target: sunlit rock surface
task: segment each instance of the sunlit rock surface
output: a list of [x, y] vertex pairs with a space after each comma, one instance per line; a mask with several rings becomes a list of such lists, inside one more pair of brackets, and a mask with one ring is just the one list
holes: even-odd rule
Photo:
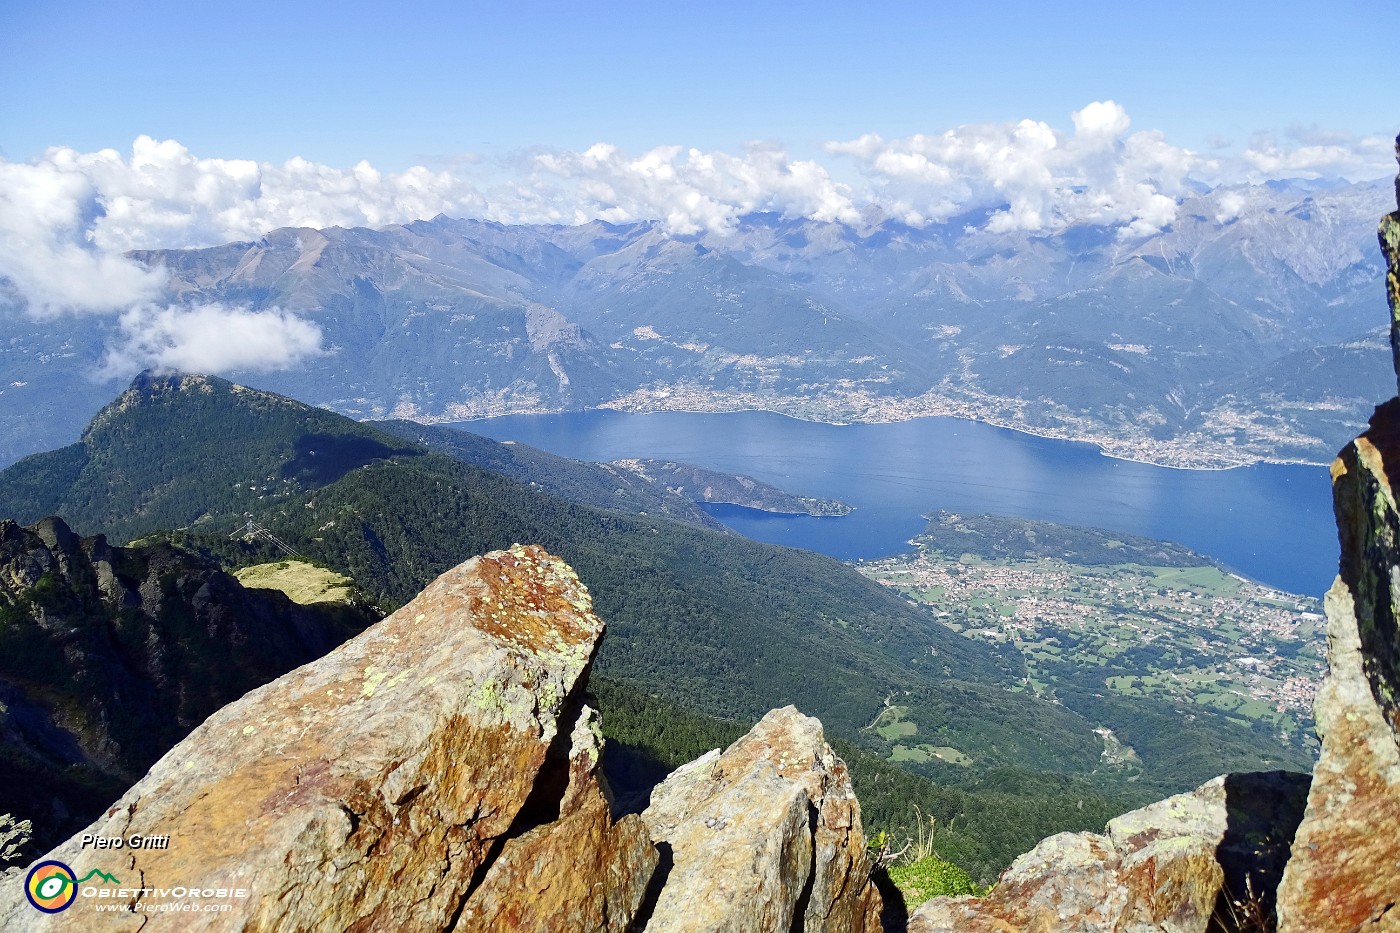
[[845, 765], [825, 741], [820, 722], [789, 707], [773, 711], [723, 753], [712, 752], [678, 769], [653, 791], [651, 804], [642, 815], [664, 857], [665, 881], [647, 919], [646, 931], [795, 930], [858, 933], [879, 930], [880, 899], [871, 882], [859, 810]]
[[911, 933], [1038, 931], [1057, 933], [1114, 931], [1200, 933], [1210, 929], [1234, 929], [1248, 910], [1267, 914], [1309, 786], [1306, 776], [1279, 772], [1220, 776], [1191, 792], [1175, 796], [1110, 821], [1105, 834], [1065, 833], [1050, 837], [1012, 864], [987, 897], [936, 898], [917, 909], [908, 922]]
[[1323, 743], [1306, 812], [1279, 896], [1279, 929], [1285, 931], [1400, 929], [1400, 773], [1400, 640], [1396, 609], [1400, 594], [1400, 519], [1388, 470], [1400, 465], [1400, 399], [1379, 407], [1368, 431], [1345, 449], [1333, 465], [1334, 495], [1342, 547], [1340, 573], [1327, 598], [1329, 673], [1318, 692], [1313, 714]]
[[[772, 712], [722, 755], [716, 751], [681, 769], [656, 790], [650, 810], [614, 820], [599, 765], [603, 748], [597, 712], [584, 704], [585, 678], [603, 631], [587, 591], [567, 565], [537, 547], [518, 547], [473, 559], [446, 573], [404, 608], [345, 645], [222, 708], [166, 755], [102, 818], [42, 858], [71, 868], [80, 895], [65, 911], [46, 915], [27, 903], [19, 877], [0, 890], [0, 930], [378, 930], [750, 930], [869, 931], [879, 930], [880, 898], [872, 885], [859, 812], [845, 765], [825, 742], [820, 722], [789, 708]], [[137, 835], [164, 840], [156, 847], [96, 848], [92, 838], [129, 840]]]
[[[75, 837], [46, 856], [85, 874], [99, 869], [120, 883], [88, 882], [131, 911], [98, 914], [98, 897], [83, 897], [63, 914], [40, 914], [11, 886], [0, 895], [0, 929], [76, 929], [441, 930], [459, 925], [476, 894], [500, 889], [492, 874], [501, 865], [521, 900], [567, 867], [573, 910], [578, 917], [623, 917], [639, 903], [654, 857], [636, 819], [614, 827], [608, 820], [592, 772], [595, 756], [579, 689], [603, 629], [586, 590], [566, 564], [535, 547], [518, 547], [468, 561], [445, 574], [394, 615], [317, 661], [296, 670], [219, 711], [167, 755], [86, 833], [101, 837], [168, 836], [168, 849], [93, 850]], [[594, 856], [532, 871], [529, 847], [543, 827], [558, 820], [564, 800], [581, 805], [566, 817], [587, 825]], [[171, 898], [158, 890], [175, 886], [249, 892], [247, 897], [225, 897], [227, 913], [153, 913]], [[492, 928], [551, 929], [535, 915], [495, 911]], [[640, 876], [639, 882], [618, 882], [619, 863]]]

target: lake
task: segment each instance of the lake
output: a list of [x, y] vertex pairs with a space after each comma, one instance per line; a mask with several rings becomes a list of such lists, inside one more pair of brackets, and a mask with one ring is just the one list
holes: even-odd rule
[[834, 425], [802, 421], [767, 412], [636, 414], [594, 411], [559, 415], [511, 416], [469, 422], [456, 426], [498, 440], [514, 440], [565, 456], [597, 462], [632, 457], [680, 460], [722, 471], [744, 473], [794, 493], [840, 499], [856, 508], [848, 517], [779, 516], [734, 506], [707, 506], [707, 511], [733, 529], [758, 540], [819, 551], [844, 560], [886, 556], [908, 550], [907, 541], [923, 529], [922, 515], [939, 510], [992, 513], [1095, 527], [1178, 542], [1221, 561], [1246, 576], [1289, 591], [1321, 596], [1336, 573], [1338, 549], [1326, 468], [1267, 464], [1222, 471], [1178, 470], [1107, 458], [1093, 445], [1048, 439], [960, 419], [934, 417], [889, 424]]

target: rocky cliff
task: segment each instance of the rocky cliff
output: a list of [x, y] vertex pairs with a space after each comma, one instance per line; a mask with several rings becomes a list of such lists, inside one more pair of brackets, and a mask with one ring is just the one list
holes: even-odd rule
[[471, 560], [443, 575], [400, 611], [328, 654], [246, 695], [209, 718], [93, 824], [46, 855], [29, 888], [42, 906], [56, 906], [74, 891], [70, 908], [50, 915], [34, 908], [17, 885], [0, 890], [0, 929], [68, 929], [75, 920], [92, 929], [399, 930], [876, 930], [881, 900], [871, 886], [858, 809], [845, 768], [822, 737], [820, 724], [790, 708], [770, 713], [747, 737], [683, 770], [659, 788], [646, 814], [611, 818], [595, 712], [585, 704], [586, 677], [603, 630], [586, 589], [566, 564], [536, 547], [516, 547]]
[[377, 617], [345, 604], [300, 607], [278, 592], [245, 588], [211, 561], [161, 542], [114, 548], [101, 536], [81, 538], [55, 517], [26, 528], [0, 520], [0, 784], [0, 811], [33, 820], [39, 847], [51, 846], [95, 817], [163, 753], [219, 707], [296, 666], [320, 656], [372, 622]]
[[[1400, 930], [1400, 717], [1400, 511], [1389, 471], [1400, 468], [1400, 397], [1377, 407], [1367, 431], [1346, 447], [1330, 467], [1341, 548], [1339, 574], [1326, 599], [1330, 675], [1319, 691], [1314, 712], [1322, 747], [1302, 825], [1279, 894], [1278, 917], [1281, 931]], [[1392, 316], [1392, 347], [1400, 374], [1400, 217], [1400, 210], [1383, 217], [1378, 235], [1387, 263], [1387, 292]], [[1400, 176], [1396, 188], [1400, 206]]]

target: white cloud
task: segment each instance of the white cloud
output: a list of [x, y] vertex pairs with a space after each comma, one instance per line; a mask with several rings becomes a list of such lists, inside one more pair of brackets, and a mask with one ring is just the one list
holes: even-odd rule
[[105, 211], [91, 225], [93, 243], [110, 251], [146, 248], [205, 246], [258, 238], [271, 229], [284, 226], [379, 226], [446, 213], [461, 216], [478, 216], [487, 205], [472, 183], [449, 172], [414, 167], [400, 173], [381, 173], [364, 161], [350, 169], [338, 169], [296, 158], [279, 165], [240, 160], [198, 158], [174, 140], [157, 141], [143, 135], [135, 141], [129, 159], [110, 149], [86, 155], [67, 149], [49, 150], [40, 162], [65, 165], [91, 178]]
[[872, 196], [897, 216], [916, 224], [944, 220], [973, 208], [993, 209], [987, 225], [992, 230], [1052, 231], [1077, 223], [1120, 225], [1127, 234], [1149, 234], [1172, 222], [1177, 201], [1188, 191], [1186, 181], [1193, 170], [1207, 164], [1193, 152], [1168, 144], [1159, 131], [1128, 133], [1131, 121], [1125, 109], [1113, 101], [1094, 102], [1071, 115], [1074, 133], [1064, 133], [1038, 121], [963, 126], [935, 136], [920, 135], [887, 141], [874, 134], [826, 146], [829, 152], [854, 158], [872, 183]]
[[143, 369], [208, 373], [247, 370], [286, 369], [321, 353], [322, 332], [316, 324], [279, 308], [257, 311], [211, 304], [187, 307], [143, 305], [126, 310], [119, 318], [120, 336], [108, 349], [103, 365], [103, 376], [122, 377]]
[[1237, 217], [1248, 202], [1244, 194], [1239, 191], [1230, 191], [1222, 194], [1218, 200], [1218, 209], [1215, 215], [1215, 220], [1219, 223], [1225, 223]]
[[92, 241], [93, 221], [102, 211], [99, 189], [89, 175], [72, 169], [65, 159], [28, 165], [0, 162], [0, 277], [7, 278], [27, 302], [28, 309], [36, 316], [47, 316], [65, 311], [108, 311], [154, 297], [163, 281], [161, 276], [108, 251]]
[[[756, 211], [774, 211], [790, 217], [853, 221], [859, 216], [848, 192], [831, 179], [825, 168], [812, 161], [794, 161], [778, 146], [752, 146], [741, 156], [671, 146], [659, 147], [633, 159], [610, 144], [598, 144], [581, 153], [552, 152], [536, 155], [531, 164], [538, 181], [567, 180], [572, 202], [571, 222], [582, 222], [596, 218], [614, 222], [656, 219], [678, 234], [731, 230], [739, 216]], [[557, 199], [563, 192], [557, 189], [550, 192]]]
[[1097, 136], [1112, 140], [1125, 134], [1131, 122], [1124, 108], [1112, 101], [1091, 102], [1080, 111], [1071, 114], [1076, 130], [1076, 134], [1087, 138]]
[[1289, 135], [1303, 144], [1288, 148], [1269, 135], [1257, 136], [1240, 156], [1247, 167], [1244, 177], [1253, 182], [1289, 177], [1297, 178], [1344, 177], [1354, 179], [1374, 178], [1394, 170], [1395, 161], [1394, 140], [1378, 136], [1355, 138], [1348, 134], [1326, 133], [1317, 130], [1303, 131], [1295, 128]]
[[281, 164], [198, 157], [176, 141], [138, 137], [127, 155], [111, 149], [87, 153], [55, 147], [30, 163], [0, 162], [0, 290], [21, 295], [32, 316], [69, 312], [112, 313], [160, 301], [163, 276], [121, 256], [131, 249], [199, 247], [257, 238], [277, 227], [381, 226], [444, 214], [514, 223], [579, 223], [595, 218], [615, 222], [655, 220], [673, 233], [725, 232], [750, 211], [773, 211], [789, 217], [856, 222], [865, 206], [917, 225], [985, 211], [989, 230], [1051, 232], [1080, 222], [1116, 226], [1126, 235], [1149, 234], [1172, 222], [1180, 199], [1192, 192], [1188, 179], [1217, 183], [1338, 174], [1360, 180], [1393, 171], [1391, 140], [1293, 128], [1283, 142], [1259, 136], [1237, 157], [1220, 151], [1210, 158], [1171, 144], [1158, 131], [1133, 131], [1126, 108], [1109, 100], [1092, 102], [1070, 116], [1070, 131], [1037, 120], [969, 125], [935, 134], [888, 139], [873, 133], [825, 146], [829, 157], [854, 163], [861, 181], [843, 185], [821, 161], [797, 159], [775, 144], [751, 145], [738, 154], [665, 146], [635, 156], [604, 142], [582, 151], [534, 151], [502, 164], [463, 157], [440, 171], [417, 166], [394, 174], [363, 163], [344, 170], [296, 158]]

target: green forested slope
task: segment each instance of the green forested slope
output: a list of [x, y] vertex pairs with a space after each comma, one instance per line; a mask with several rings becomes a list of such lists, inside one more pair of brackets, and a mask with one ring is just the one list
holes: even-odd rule
[[[789, 702], [820, 718], [852, 764], [872, 825], [911, 828], [921, 813], [939, 820], [941, 851], [983, 878], [1044, 834], [1068, 828], [1098, 828], [1111, 814], [1238, 766], [1237, 749], [1215, 747], [1208, 736], [1193, 734], [1166, 786], [1103, 769], [1093, 707], [1045, 700], [1016, 689], [1026, 674], [1021, 655], [961, 638], [921, 608], [829, 557], [754, 542], [660, 517], [582, 505], [338, 416], [209, 377], [142, 378], [99, 416], [77, 445], [22, 461], [0, 474], [0, 513], [28, 522], [57, 511], [82, 533], [110, 531], [117, 540], [153, 535], [219, 557], [229, 567], [276, 557], [268, 545], [230, 540], [230, 534], [251, 516], [305, 555], [347, 574], [386, 609], [405, 602], [442, 571], [475, 554], [521, 542], [538, 543], [568, 560], [589, 586], [608, 628], [596, 670], [602, 681], [663, 706], [661, 726], [683, 718], [743, 725]], [[876, 720], [897, 705], [918, 728], [918, 744], [957, 754], [892, 763], [899, 741]], [[712, 726], [695, 726], [681, 743], [658, 740], [632, 763], [644, 775], [656, 755], [687, 755]], [[596, 473], [560, 477], [561, 492], [596, 484]], [[1170, 747], [1171, 722], [1151, 723]]]
[[[834, 560], [649, 516], [628, 515], [572, 503], [329, 413], [209, 377], [142, 378], [94, 420], [79, 448], [28, 458], [0, 475], [0, 512], [28, 521], [57, 510], [83, 534], [107, 529], [123, 539], [183, 525], [182, 541], [231, 554], [227, 536], [250, 514], [303, 553], [351, 575], [359, 586], [389, 607], [407, 601], [440, 572], [477, 553], [519, 542], [538, 543], [568, 559], [591, 589], [609, 629], [599, 661], [600, 673], [652, 689], [712, 715], [749, 718], [790, 702], [823, 719], [834, 734], [879, 741], [863, 729], [892, 694], [916, 711], [942, 744], [954, 745], [982, 765], [1009, 765], [1070, 772], [1091, 771], [1100, 749], [1090, 722], [1062, 707], [1000, 688], [1022, 675], [1018, 660], [957, 636], [919, 608]], [[62, 488], [43, 488], [36, 477], [74, 478]]]
[[669, 492], [664, 485], [644, 480], [632, 472], [606, 464], [590, 463], [563, 457], [517, 442], [499, 442], [467, 431], [400, 420], [366, 422], [392, 435], [577, 503], [621, 511], [665, 516], [719, 530], [724, 527], [683, 496]]
[[421, 448], [326, 411], [207, 376], [150, 377], [144, 374], [93, 419], [76, 445], [23, 459], [0, 474], [0, 515], [27, 523], [55, 513], [63, 516], [82, 534], [102, 533], [121, 542], [157, 529], [186, 527], [204, 520], [258, 510], [301, 491], [319, 487], [376, 458], [422, 453]]

